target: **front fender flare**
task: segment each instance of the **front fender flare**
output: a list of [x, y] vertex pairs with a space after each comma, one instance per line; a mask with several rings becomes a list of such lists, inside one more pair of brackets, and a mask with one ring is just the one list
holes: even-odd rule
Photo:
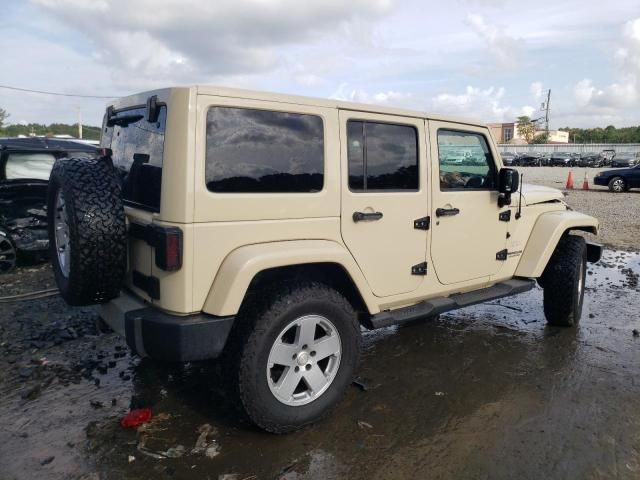
[[582, 213], [571, 211], [555, 211], [541, 214], [535, 224], [515, 272], [515, 276], [537, 278], [541, 276], [562, 235], [569, 230], [580, 230], [598, 234], [599, 223], [597, 219]]
[[252, 280], [260, 272], [271, 268], [318, 263], [333, 263], [342, 266], [354, 283], [371, 314], [379, 313], [379, 307], [366, 280], [353, 258], [343, 246], [335, 242], [326, 240], [301, 240], [274, 242], [244, 246], [232, 251], [224, 260], [215, 278], [203, 307], [204, 312], [219, 316], [236, 315]]

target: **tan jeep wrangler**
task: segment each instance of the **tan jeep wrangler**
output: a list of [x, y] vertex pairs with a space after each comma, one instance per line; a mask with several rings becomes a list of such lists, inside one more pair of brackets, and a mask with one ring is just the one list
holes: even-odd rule
[[201, 86], [164, 89], [123, 98], [106, 109], [99, 159], [60, 159], [52, 171], [48, 196], [51, 254], [57, 283], [64, 298], [73, 305], [101, 304], [101, 315], [139, 356], [186, 362], [221, 357], [233, 374], [233, 385], [248, 416], [262, 428], [275, 433], [293, 430], [318, 420], [336, 404], [352, 380], [358, 364], [361, 330], [393, 325], [529, 290], [537, 280], [544, 289], [544, 314], [551, 325], [574, 326], [581, 317], [587, 261], [599, 261], [602, 248], [570, 233], [576, 229], [597, 234], [597, 219], [570, 210], [559, 190], [525, 185], [519, 189], [518, 172], [504, 168], [487, 127], [479, 123], [390, 108], [232, 89]]

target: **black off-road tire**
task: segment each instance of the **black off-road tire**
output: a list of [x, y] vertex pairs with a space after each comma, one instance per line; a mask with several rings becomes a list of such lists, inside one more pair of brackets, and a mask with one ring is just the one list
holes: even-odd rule
[[[337, 291], [319, 282], [310, 281], [292, 285], [281, 285], [255, 295], [254, 300], [246, 301], [237, 318], [232, 336], [227, 347], [226, 361], [231, 363], [231, 376], [234, 380], [243, 410], [252, 422], [266, 431], [279, 434], [294, 431], [321, 420], [335, 407], [352, 381], [358, 366], [360, 353], [360, 327], [356, 313], [348, 300]], [[340, 362], [335, 378], [326, 391], [310, 403], [298, 406], [291, 406], [280, 402], [270, 390], [267, 380], [267, 364], [270, 350], [280, 332], [294, 319], [313, 314], [324, 316], [334, 324], [340, 336], [342, 347]]]
[[612, 192], [616, 193], [620, 193], [628, 190], [627, 185], [627, 184], [624, 178], [619, 176], [616, 176], [611, 179], [608, 184], [608, 189]]
[[[126, 227], [121, 184], [112, 163], [107, 159], [70, 158], [58, 160], [51, 173], [47, 197], [49, 240], [49, 252], [57, 285], [63, 298], [71, 305], [88, 305], [105, 303], [119, 295], [126, 269]], [[66, 276], [61, 268], [56, 249], [54, 218], [56, 214], [56, 199], [59, 191], [62, 191], [67, 217], [69, 232], [69, 272]]]
[[566, 235], [561, 238], [544, 271], [540, 282], [544, 289], [544, 312], [548, 323], [553, 326], [559, 326], [570, 327], [578, 324], [581, 317], [585, 287], [587, 252], [585, 238], [578, 236]]

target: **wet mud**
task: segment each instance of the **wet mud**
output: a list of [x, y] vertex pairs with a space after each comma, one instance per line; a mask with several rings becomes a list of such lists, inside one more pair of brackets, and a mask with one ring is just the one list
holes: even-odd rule
[[[166, 365], [133, 357], [115, 334], [102, 332], [92, 309], [67, 307], [59, 297], [0, 304], [0, 478], [174, 479], [321, 479], [342, 478], [361, 479], [470, 478], [486, 479], [594, 478], [640, 478], [640, 291], [640, 253], [609, 250], [600, 265], [590, 266], [582, 322], [575, 330], [545, 326], [541, 289], [404, 326], [364, 333], [364, 347], [358, 379], [328, 419], [299, 433], [277, 436], [261, 432], [243, 420], [223, 387], [224, 365], [214, 362]], [[3, 295], [40, 288], [51, 280], [48, 268], [24, 269], [6, 279]], [[118, 422], [131, 408], [150, 407], [156, 418], [140, 430], [122, 428]]]

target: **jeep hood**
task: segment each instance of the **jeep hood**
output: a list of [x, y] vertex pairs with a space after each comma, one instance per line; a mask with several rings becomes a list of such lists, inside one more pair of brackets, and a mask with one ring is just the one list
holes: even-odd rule
[[[522, 186], [523, 206], [532, 205], [557, 200], [563, 200], [564, 196], [560, 190], [554, 188], [529, 184], [523, 184]], [[519, 192], [514, 195], [519, 196]]]

